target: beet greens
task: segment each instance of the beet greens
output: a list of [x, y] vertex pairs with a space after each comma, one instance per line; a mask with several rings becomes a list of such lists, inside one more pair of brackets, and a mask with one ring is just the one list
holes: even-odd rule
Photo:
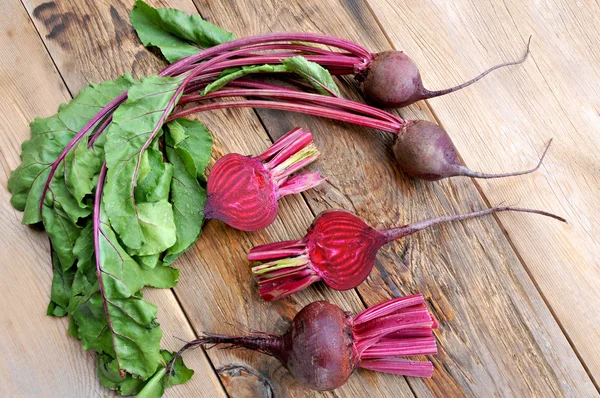
[[[428, 99], [451, 93], [472, 85], [494, 70], [523, 63], [529, 54], [530, 36], [524, 56], [520, 60], [501, 63], [490, 68], [468, 81], [453, 87], [432, 91], [425, 89], [418, 68], [412, 59], [402, 51], [386, 51], [378, 53], [372, 53], [360, 45], [345, 39], [320, 34], [294, 33], [275, 33], [237, 39], [228, 32], [218, 30], [218, 40], [213, 41], [214, 53], [230, 50], [234, 48], [243, 48], [236, 59], [230, 61], [221, 68], [214, 68], [220, 71], [230, 67], [266, 64], [280, 64], [283, 60], [299, 55], [327, 69], [332, 75], [348, 75], [353, 74], [360, 83], [365, 99], [373, 104], [389, 108], [400, 108], [421, 100]], [[154, 9], [142, 1], [137, 0], [131, 15], [131, 21], [143, 45], [157, 47], [169, 62], [179, 61], [167, 69], [169, 74], [178, 73], [188, 70], [213, 54], [200, 50], [207, 47], [206, 37], [189, 32], [183, 32], [172, 27], [172, 21], [176, 18], [166, 18], [166, 14], [176, 10]], [[199, 27], [207, 23], [197, 16], [189, 16], [177, 11], [177, 19], [194, 18]], [[323, 45], [340, 51], [326, 50], [313, 45]], [[269, 49], [272, 53], [263, 53]]]

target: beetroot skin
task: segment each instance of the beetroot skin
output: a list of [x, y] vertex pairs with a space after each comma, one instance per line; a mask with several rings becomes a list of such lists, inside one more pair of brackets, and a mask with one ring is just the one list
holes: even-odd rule
[[275, 357], [286, 367], [298, 382], [312, 390], [327, 391], [342, 387], [356, 368], [361, 367], [381, 372], [420, 377], [432, 377], [433, 365], [428, 361], [415, 361], [399, 358], [404, 356], [436, 354], [437, 347], [432, 330], [439, 326], [426, 307], [422, 295], [414, 295], [388, 301], [368, 309], [352, 317], [337, 306], [325, 301], [313, 302], [302, 309], [294, 318], [287, 332], [282, 335], [272, 335], [260, 332], [247, 336], [231, 336], [208, 334], [185, 345], [176, 355], [173, 361], [188, 349], [203, 345], [225, 344], [256, 350]]
[[525, 55], [519, 60], [495, 65], [469, 81], [447, 89], [431, 91], [424, 88], [420, 73], [415, 63], [402, 51], [386, 51], [372, 55], [372, 60], [366, 70], [358, 74], [357, 78], [361, 83], [364, 98], [369, 102], [385, 108], [399, 108], [407, 106], [417, 101], [436, 97], [457, 91], [476, 82], [492, 71], [507, 66], [523, 63], [529, 54], [530, 36]]
[[321, 213], [314, 221], [304, 238], [296, 241], [287, 241], [263, 245], [253, 248], [248, 255], [248, 260], [259, 263], [251, 269], [258, 282], [259, 293], [265, 301], [273, 301], [287, 296], [304, 289], [313, 283], [321, 280], [328, 286], [336, 290], [348, 290], [357, 286], [365, 280], [374, 266], [377, 252], [382, 245], [409, 235], [437, 224], [483, 216], [496, 212], [509, 211], [533, 213], [552, 217], [564, 222], [563, 218], [543, 211], [510, 207], [496, 207], [490, 209], [459, 215], [434, 218], [398, 227], [379, 230], [371, 227], [358, 217], [344, 210], [331, 210]]
[[374, 59], [369, 67], [365, 80], [361, 82], [361, 87], [366, 100], [376, 105], [387, 108], [400, 108], [411, 104], [423, 98], [426, 90], [424, 89], [419, 71], [416, 65], [404, 52], [398, 51], [386, 51], [381, 53], [375, 54]]
[[261, 155], [254, 157], [245, 156], [234, 153], [226, 155], [217, 161], [210, 173], [207, 185], [207, 200], [204, 211], [206, 218], [219, 219], [234, 228], [245, 231], [254, 231], [266, 228], [276, 218], [278, 210], [278, 200], [283, 196], [304, 191], [317, 185], [323, 181], [318, 172], [306, 173], [291, 177], [294, 172], [316, 160], [319, 154], [312, 140], [312, 136], [309, 131], [296, 128], [283, 136]]
[[504, 173], [485, 173], [471, 170], [465, 166], [458, 156], [457, 150], [451, 139], [445, 130], [436, 124], [428, 121], [421, 120], [407, 122], [402, 128], [396, 138], [393, 149], [396, 162], [401, 169], [412, 177], [430, 181], [434, 181], [445, 178], [457, 176], [463, 176], [488, 179], [516, 176], [532, 173], [540, 167], [552, 141], [550, 140], [536, 166], [527, 170]]

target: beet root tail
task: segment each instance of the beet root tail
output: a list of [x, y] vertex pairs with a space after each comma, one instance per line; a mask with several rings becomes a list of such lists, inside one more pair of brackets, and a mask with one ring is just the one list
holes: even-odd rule
[[490, 173], [484, 173], [471, 170], [464, 166], [460, 167], [459, 171], [459, 175], [464, 176], [475, 178], [489, 179], [498, 178], [510, 177], [529, 174], [534, 172], [538, 170], [542, 164], [545, 157], [553, 140], [554, 139], [550, 139], [536, 166], [527, 170], [518, 171], [505, 173], [498, 173], [494, 174]]
[[239, 347], [261, 352], [268, 355], [276, 355], [281, 348], [281, 343], [280, 336], [267, 334], [261, 332], [254, 335], [244, 336], [231, 336], [216, 334], [204, 333], [203, 337], [187, 342], [173, 357], [167, 367], [167, 373], [170, 379], [175, 361], [186, 351], [203, 346], [229, 345], [231, 347]]
[[386, 236], [388, 242], [407, 236], [430, 227], [434, 225], [456, 221], [479, 217], [498, 212], [508, 211], [530, 213], [550, 217], [562, 222], [568, 222], [564, 218], [549, 212], [535, 209], [522, 208], [507, 206], [499, 206], [492, 208], [459, 215], [437, 217], [413, 223], [399, 227], [383, 230], [380, 232]]
[[514, 61], [506, 62], [499, 64], [493, 66], [481, 73], [479, 75], [468, 81], [460, 84], [456, 86], [440, 90], [432, 91], [422, 88], [420, 98], [421, 100], [428, 99], [440, 96], [454, 92], [460, 90], [469, 86], [475, 83], [480, 80], [488, 74], [495, 70], [503, 68], [508, 66], [512, 66], [522, 64], [528, 57], [530, 53], [530, 47], [532, 36], [530, 36], [527, 43], [526, 50], [524, 54], [521, 59]]

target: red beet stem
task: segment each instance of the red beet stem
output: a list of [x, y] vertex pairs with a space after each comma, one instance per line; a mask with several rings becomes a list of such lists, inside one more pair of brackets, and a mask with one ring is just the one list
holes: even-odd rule
[[[277, 53], [273, 53], [258, 55], [248, 56], [222, 62], [206, 70], [207, 74], [209, 72], [222, 71], [227, 68], [242, 66], [273, 64], [281, 64], [282, 59], [289, 58], [301, 54], [295, 53], [279, 52]], [[352, 56], [336, 55], [301, 55], [310, 62], [315, 62], [326, 68], [332, 67], [341, 68], [351, 68], [360, 61], [358, 58]]]
[[301, 100], [317, 105], [332, 106], [357, 112], [372, 117], [385, 120], [393, 123], [397, 123], [399, 130], [406, 122], [404, 119], [374, 107], [338, 97], [333, 97], [312, 93], [308, 93], [296, 90], [281, 87], [277, 89], [258, 89], [254, 88], [244, 89], [224, 89], [203, 95], [187, 95], [180, 100], [180, 104], [215, 98], [246, 96]]
[[400, 356], [437, 354], [437, 345], [431, 329], [439, 327], [437, 323], [425, 305], [425, 301], [422, 295], [418, 294], [388, 301], [363, 311], [352, 318], [354, 344], [356, 353], [359, 359], [359, 367], [370, 369], [382, 372], [421, 377], [431, 377], [433, 370], [433, 366], [429, 361], [417, 362], [396, 358]]
[[505, 67], [514, 65], [518, 65], [524, 62], [527, 58], [530, 52], [530, 45], [532, 36], [530, 36], [527, 43], [526, 52], [520, 60], [502, 63], [494, 66], [488, 69], [469, 81], [463, 83], [453, 87], [441, 90], [431, 91], [423, 88], [421, 94], [420, 99], [429, 99], [435, 97], [441, 96], [449, 93], [457, 91], [461, 89], [469, 86], [478, 81], [488, 74], [497, 69]]
[[[96, 275], [98, 282], [98, 288], [102, 298], [103, 307], [107, 321], [107, 325], [111, 332], [111, 336], [113, 347], [116, 347], [116, 338], [117, 334], [114, 329], [110, 313], [108, 310], [108, 300], [106, 296], [105, 291], [102, 274], [105, 272], [102, 268], [100, 245], [100, 235], [104, 233], [101, 231], [100, 209], [102, 196], [107, 169], [106, 162], [104, 162], [101, 168], [97, 184], [96, 193], [94, 200], [93, 219], [93, 228], [94, 250], [96, 269]], [[119, 372], [123, 379], [125, 376], [125, 371], [121, 368], [117, 351], [115, 349], [115, 358]]]
[[439, 217], [421, 221], [399, 227], [382, 230], [380, 231], [386, 238], [386, 242], [390, 242], [397, 239], [407, 236], [432, 226], [438, 224], [462, 220], [488, 215], [496, 212], [509, 211], [537, 214], [553, 218], [566, 223], [565, 219], [557, 215], [544, 211], [533, 209], [521, 208], [506, 206], [500, 206], [492, 208], [465, 214]]
[[[278, 193], [279, 198], [289, 195], [294, 194], [300, 193], [307, 190], [315, 187], [319, 185], [326, 180], [326, 178], [322, 178], [319, 172], [308, 172], [290, 178], [280, 185]], [[303, 166], [300, 162], [298, 165], [302, 165]]]
[[459, 175], [477, 178], [489, 179], [494, 178], [499, 178], [516, 176], [528, 174], [537, 171], [541, 165], [547, 153], [552, 142], [552, 139], [550, 139], [547, 145], [536, 166], [528, 170], [512, 172], [495, 174], [485, 173], [474, 171], [464, 166], [459, 166]]
[[248, 261], [267, 261], [272, 259], [288, 257], [301, 254], [306, 250], [306, 246], [302, 241], [296, 240], [288, 240], [261, 245], [251, 249], [248, 255]]
[[386, 121], [378, 120], [371, 118], [325, 107], [314, 105], [258, 100], [239, 100], [237, 101], [227, 101], [198, 105], [192, 107], [172, 114], [168, 121], [178, 118], [201, 112], [220, 109], [231, 108], [262, 108], [288, 111], [319, 116], [363, 126], [381, 130], [395, 134], [399, 134], [399, 124]]
[[430, 378], [433, 374], [434, 370], [433, 364], [429, 361], [414, 361], [398, 358], [390, 358], [386, 359], [368, 359], [360, 362], [359, 367], [379, 372], [395, 374], [406, 376]]
[[270, 301], [277, 300], [295, 293], [302, 290], [321, 279], [311, 266], [307, 253], [307, 247], [300, 241], [289, 241], [271, 245], [266, 245], [255, 248], [249, 253], [248, 258], [251, 260], [271, 260], [252, 268], [252, 272], [258, 282], [260, 296], [266, 301]]
[[280, 336], [263, 333], [257, 334], [253, 336], [231, 336], [216, 334], [203, 333], [203, 336], [187, 343], [176, 353], [167, 367], [167, 374], [171, 375], [172, 368], [175, 362], [185, 351], [202, 346], [228, 345], [232, 347], [241, 347], [260, 352], [269, 355], [275, 355], [279, 354], [282, 348], [282, 342]]
[[420, 294], [402, 297], [387, 301], [367, 309], [361, 312], [354, 317], [352, 322], [356, 325], [367, 322], [376, 318], [385, 316], [402, 309], [416, 305], [423, 304], [425, 303], [423, 296]]
[[346, 39], [311, 33], [298, 33], [273, 33], [242, 38], [221, 44], [207, 49], [199, 53], [182, 59], [165, 68], [161, 73], [162, 76], [172, 75], [183, 69], [187, 66], [217, 54], [237, 48], [259, 44], [263, 44], [276, 42], [297, 41], [318, 44], [335, 47], [349, 52], [363, 59], [367, 62], [372, 59], [372, 54], [367, 50], [358, 44]]

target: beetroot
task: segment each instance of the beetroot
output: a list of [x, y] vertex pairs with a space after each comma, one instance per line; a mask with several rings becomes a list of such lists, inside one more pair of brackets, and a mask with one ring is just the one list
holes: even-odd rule
[[496, 174], [491, 174], [474, 171], [467, 168], [459, 158], [456, 148], [445, 130], [436, 124], [428, 121], [421, 120], [417, 121], [408, 121], [397, 136], [393, 149], [396, 162], [403, 171], [412, 176], [421, 179], [432, 181], [455, 176], [465, 176], [479, 178], [497, 178], [514, 176], [526, 174], [536, 171], [540, 166], [552, 141], [550, 140], [536, 166], [528, 170]]
[[398, 358], [404, 356], [437, 354], [437, 347], [432, 329], [439, 327], [426, 306], [421, 294], [391, 300], [365, 310], [353, 317], [335, 305], [324, 301], [313, 302], [302, 309], [294, 318], [287, 332], [282, 335], [274, 335], [258, 332], [245, 336], [229, 336], [205, 333], [203, 337], [188, 343], [176, 354], [171, 364], [187, 349], [205, 345], [225, 344], [234, 347], [243, 347], [276, 357], [301, 384], [314, 390], [325, 391], [336, 389], [345, 384], [353, 371], [360, 367], [382, 372], [419, 377], [432, 377], [433, 365], [428, 361], [414, 361]]
[[296, 127], [274, 143], [269, 149], [259, 156], [251, 157], [233, 153], [224, 156], [216, 162], [209, 175], [207, 186], [207, 201], [204, 211], [206, 218], [219, 219], [234, 228], [245, 231], [255, 231], [265, 228], [273, 222], [278, 213], [278, 200], [284, 196], [304, 191], [317, 185], [324, 181], [317, 172], [306, 173], [291, 177], [291, 174], [314, 161], [320, 155], [312, 140], [311, 132]]
[[361, 87], [366, 100], [379, 106], [390, 108], [400, 108], [421, 100], [437, 97], [462, 89], [476, 82], [492, 71], [506, 66], [519, 64], [525, 61], [529, 53], [530, 37], [525, 55], [520, 61], [508, 62], [493, 66], [476, 77], [466, 82], [451, 88], [435, 91], [424, 89], [419, 70], [411, 58], [401, 51], [387, 51], [375, 54], [367, 70], [357, 75], [357, 79], [361, 82]]
[[566, 222], [563, 218], [543, 211], [511, 207], [496, 207], [467, 214], [434, 218], [398, 227], [380, 230], [371, 227], [352, 213], [342, 210], [330, 210], [322, 212], [314, 221], [303, 239], [295, 241], [287, 241], [263, 245], [253, 248], [247, 256], [250, 261], [265, 262], [251, 269], [258, 282], [260, 296], [266, 301], [277, 300], [299, 291], [320, 280], [335, 290], [348, 290], [357, 286], [365, 280], [373, 268], [377, 252], [381, 246], [392, 241], [409, 235], [437, 224], [477, 217], [501, 211], [509, 211], [533, 213], [551, 217]]

